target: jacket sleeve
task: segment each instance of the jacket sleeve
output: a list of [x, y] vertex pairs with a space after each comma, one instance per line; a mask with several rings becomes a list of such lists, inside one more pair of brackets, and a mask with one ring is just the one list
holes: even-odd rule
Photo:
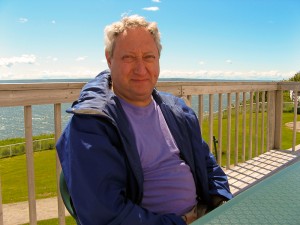
[[85, 225], [129, 225], [144, 224], [169, 225], [173, 224], [184, 225], [185, 223], [180, 217], [173, 214], [160, 215], [150, 212], [136, 204], [126, 197], [127, 175], [126, 162], [117, 137], [114, 131], [115, 137], [110, 137], [113, 127], [95, 116], [83, 115], [74, 115], [71, 119], [64, 132], [58, 142], [56, 147], [65, 177], [66, 181], [80, 224]]

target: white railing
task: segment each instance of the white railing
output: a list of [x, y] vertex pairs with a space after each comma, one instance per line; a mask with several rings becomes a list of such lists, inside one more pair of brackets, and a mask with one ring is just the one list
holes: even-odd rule
[[[159, 82], [157, 86], [158, 90], [172, 93], [185, 99], [194, 109], [198, 116], [202, 130], [206, 130], [207, 141], [212, 151], [214, 147], [213, 138], [215, 135], [218, 140], [218, 150], [217, 155], [218, 163], [229, 168], [232, 164], [236, 165], [264, 152], [273, 149], [281, 149], [282, 137], [283, 91], [300, 91], [300, 83], [294, 82]], [[0, 84], [0, 107], [17, 106], [24, 106], [24, 118], [28, 189], [29, 212], [30, 224], [37, 224], [36, 202], [35, 195], [35, 183], [33, 153], [32, 118], [32, 105], [52, 104], [54, 108], [55, 139], [57, 141], [62, 131], [62, 122], [61, 107], [62, 103], [69, 103], [73, 101], [77, 98], [84, 83], [37, 83], [35, 84]], [[295, 150], [296, 142], [297, 102], [295, 99], [294, 104], [293, 130], [292, 149]], [[64, 205], [58, 193], [58, 212], [59, 224], [65, 224], [64, 211]], [[0, 225], [3, 218], [1, 188], [1, 177], [0, 180]], [[57, 180], [58, 180], [61, 169], [58, 159], [56, 157], [57, 165]], [[206, 98], [208, 102], [207, 105], [208, 116], [206, 118], [205, 114]], [[205, 123], [208, 127], [203, 127]]]

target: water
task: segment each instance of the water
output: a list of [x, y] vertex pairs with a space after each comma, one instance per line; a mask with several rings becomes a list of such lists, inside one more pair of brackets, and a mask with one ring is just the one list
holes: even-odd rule
[[[24, 131], [24, 107], [0, 107], [0, 140], [10, 138], [23, 137], [25, 136]], [[33, 135], [45, 134], [49, 134], [54, 133], [54, 112], [53, 105], [38, 105], [36, 106], [32, 106], [32, 115]], [[65, 127], [71, 115], [67, 114], [65, 110], [70, 107], [71, 104], [62, 104], [62, 127]]]
[[[24, 111], [23, 107], [0, 107], [0, 140], [9, 138], [24, 137]], [[45, 134], [49, 134], [54, 133], [54, 105], [32, 105], [32, 111], [33, 135]], [[73, 80], [37, 80], [7, 81], [0, 81], [0, 83], [23, 83], [46, 82], [56, 82], [60, 81], [81, 82], [85, 82], [88, 80], [81, 79]], [[62, 105], [62, 128], [65, 127], [71, 115], [64, 111], [71, 106], [71, 103], [67, 103]], [[192, 100], [192, 107], [197, 115], [198, 109], [198, 97], [193, 95]], [[208, 95], [204, 95], [204, 112], [208, 112], [209, 108], [209, 104]], [[218, 93], [214, 97], [214, 102], [213, 111], [218, 111]], [[227, 97], [225, 94], [223, 97], [223, 110], [227, 105]], [[235, 95], [232, 95], [232, 104], [235, 104]], [[242, 99], [241, 95], [239, 99]]]

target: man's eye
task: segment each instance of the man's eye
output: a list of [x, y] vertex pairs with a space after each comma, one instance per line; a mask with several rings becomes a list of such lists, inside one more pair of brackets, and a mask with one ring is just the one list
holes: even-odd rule
[[144, 60], [147, 62], [153, 62], [154, 61], [156, 57], [153, 55], [146, 55], [145, 57], [144, 55]]
[[130, 55], [126, 55], [122, 57], [122, 60], [125, 62], [133, 62], [135, 59], [135, 57]]

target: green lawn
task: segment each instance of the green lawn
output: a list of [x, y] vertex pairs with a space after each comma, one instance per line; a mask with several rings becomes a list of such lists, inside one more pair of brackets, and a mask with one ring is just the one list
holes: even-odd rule
[[[283, 113], [282, 126], [282, 144], [281, 149], [287, 149], [292, 147], [293, 134], [293, 130], [283, 125], [288, 122], [292, 122], [294, 118], [293, 113], [287, 113]], [[222, 166], [226, 165], [226, 161], [227, 138], [227, 131], [228, 121], [225, 117], [222, 121], [222, 151]], [[232, 113], [231, 124], [231, 132], [232, 130], [230, 141], [230, 164], [233, 164], [234, 160], [235, 142], [235, 127], [236, 119], [233, 111]], [[252, 117], [252, 157], [256, 157], [256, 140], [255, 136], [256, 132], [256, 116], [253, 112]], [[242, 154], [241, 150], [242, 146], [242, 114], [239, 115], [238, 138], [238, 150], [239, 148], [238, 157], [240, 163], [242, 159]], [[246, 160], [249, 159], [249, 155], [250, 150], [249, 145], [249, 133], [250, 127], [249, 120], [250, 115], [248, 112], [246, 115], [246, 147], [245, 152]], [[267, 113], [264, 113], [264, 129], [265, 127], [264, 136], [264, 150], [261, 149], [261, 139], [259, 138], [257, 143], [258, 149], [258, 155], [261, 151], [266, 152], [266, 137], [267, 117]], [[204, 119], [202, 126], [202, 133], [204, 140], [208, 142], [209, 138], [208, 128], [209, 126], [209, 121]], [[213, 134], [218, 140], [218, 119], [215, 117], [213, 127]], [[261, 135], [262, 115], [260, 112], [258, 115], [258, 137], [262, 136]], [[300, 134], [299, 131], [296, 135], [296, 144], [300, 144]], [[297, 115], [297, 121], [300, 121], [300, 115]], [[217, 148], [221, 147], [217, 145]]]
[[[27, 201], [28, 197], [26, 166], [26, 160], [25, 155], [21, 155], [13, 157], [0, 159], [1, 182], [2, 184], [2, 193], [3, 203], [9, 203], [23, 201]], [[34, 155], [34, 160], [36, 187], [36, 198], [38, 199], [52, 197], [57, 195], [56, 182], [56, 165], [55, 161], [56, 153], [54, 150], [47, 150], [49, 151], [35, 152]]]
[[[0, 159], [0, 167], [2, 191], [3, 204], [22, 201], [27, 201], [27, 186], [26, 161], [25, 154], [13, 157]], [[36, 198], [39, 199], [57, 196], [56, 183], [55, 161], [56, 153], [53, 149], [48, 151], [36, 152], [34, 154], [34, 161], [36, 185]], [[282, 140], [282, 148], [285, 149], [290, 148], [292, 144], [292, 130], [284, 126], [283, 125]], [[223, 149], [226, 149], [227, 120], [223, 118]], [[293, 113], [283, 113], [283, 124], [293, 121]], [[208, 141], [208, 121], [204, 121], [203, 126], [203, 136], [206, 141]], [[233, 164], [234, 140], [234, 133], [231, 138], [231, 161]], [[253, 153], [254, 155], [255, 143], [255, 127], [253, 127]], [[214, 121], [214, 135], [217, 135], [217, 120]], [[235, 130], [235, 119], [233, 116], [231, 128]], [[239, 136], [239, 150], [242, 146], [241, 142], [242, 138], [240, 133]], [[300, 144], [300, 133], [297, 133], [297, 144]], [[242, 130], [241, 115], [240, 117], [240, 131]], [[249, 132], [249, 124], [247, 124], [247, 132]], [[222, 160], [222, 165], [225, 165], [225, 160]], [[225, 150], [223, 153], [223, 159], [226, 154]], [[298, 114], [298, 120], [300, 120], [300, 116]], [[255, 121], [255, 116], [253, 116], [253, 121]], [[241, 152], [239, 152], [239, 157], [241, 156]], [[248, 145], [246, 149], [248, 153]], [[259, 134], [261, 132], [259, 127]]]

